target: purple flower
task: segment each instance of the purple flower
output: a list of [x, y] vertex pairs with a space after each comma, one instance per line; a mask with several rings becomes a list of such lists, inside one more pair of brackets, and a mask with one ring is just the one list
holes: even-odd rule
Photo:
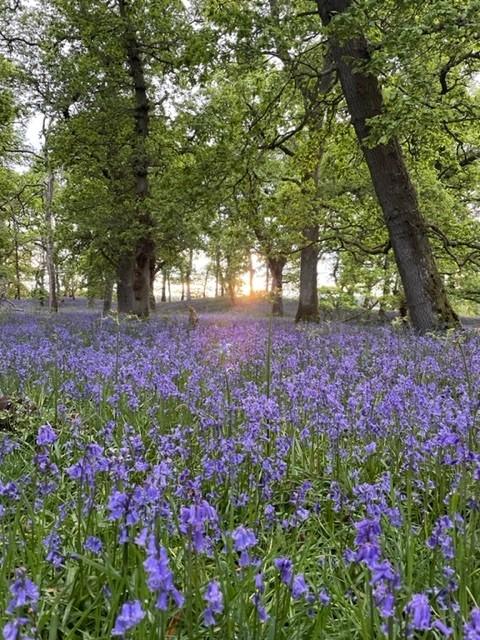
[[130, 602], [124, 603], [116, 619], [114, 628], [112, 630], [112, 635], [117, 636], [124, 636], [126, 632], [133, 628], [141, 622], [146, 615], [138, 599]]
[[61, 551], [61, 540], [59, 534], [55, 531], [53, 531], [43, 539], [43, 543], [46, 548], [47, 552], [46, 557], [47, 561], [51, 563], [56, 569], [62, 566], [64, 561], [64, 557]]
[[35, 609], [39, 599], [39, 590], [36, 584], [27, 577], [25, 569], [21, 568], [16, 570], [15, 575], [16, 579], [11, 585], [9, 590], [12, 597], [7, 608], [7, 612], [11, 614], [16, 610], [27, 606], [30, 608]]
[[411, 616], [412, 627], [416, 630], [428, 630], [431, 626], [431, 609], [427, 595], [421, 594], [414, 594], [404, 610]]
[[296, 574], [293, 578], [291, 587], [292, 593], [292, 597], [296, 600], [307, 596], [309, 592], [309, 588], [307, 584], [303, 574]]
[[447, 516], [441, 516], [436, 522], [431, 535], [427, 541], [427, 546], [431, 549], [440, 548], [441, 551], [445, 559], [449, 560], [454, 558], [455, 553], [454, 552], [453, 542], [451, 537], [449, 531], [453, 529], [454, 525], [451, 519]]
[[447, 637], [449, 637], [454, 634], [453, 633], [453, 629], [447, 626], [444, 622], [440, 620], [435, 620], [431, 627], [437, 630], [443, 635]]
[[240, 552], [240, 558], [239, 563], [241, 567], [245, 567], [251, 564], [251, 560], [248, 551], [249, 548], [253, 547], [257, 543], [257, 539], [252, 529], [245, 528], [242, 524], [232, 532], [232, 537], [234, 544], [234, 549], [238, 552]]
[[232, 532], [232, 537], [234, 544], [234, 549], [239, 552], [243, 551], [253, 546], [257, 543], [257, 539], [252, 529], [245, 528], [242, 524]]
[[264, 574], [259, 572], [255, 576], [255, 586], [257, 590], [261, 593], [264, 593], [265, 589]]
[[95, 555], [99, 555], [103, 549], [103, 545], [101, 540], [97, 537], [93, 536], [88, 536], [85, 542], [85, 549]]
[[223, 604], [223, 596], [218, 581], [211, 581], [207, 586], [203, 599], [207, 602], [207, 606], [204, 611], [204, 624], [207, 626], [213, 626], [216, 622], [214, 614], [219, 614], [223, 612], [224, 605]]
[[375, 519], [365, 519], [355, 524], [355, 528], [357, 532], [355, 543], [358, 545], [362, 545], [368, 543], [376, 543], [378, 538], [381, 533], [381, 529], [379, 521]]
[[21, 628], [28, 624], [30, 622], [28, 618], [20, 617], [6, 623], [3, 629], [2, 635], [4, 640], [29, 640], [24, 634], [20, 635], [22, 630]]
[[265, 622], [270, 618], [263, 604], [260, 593], [256, 591], [252, 598], [258, 614], [260, 622]]
[[474, 608], [471, 612], [469, 621], [464, 625], [464, 640], [480, 640], [480, 608]]
[[277, 569], [280, 573], [280, 578], [283, 583], [291, 586], [293, 575], [293, 565], [292, 561], [288, 558], [284, 557], [280, 557], [274, 560], [274, 564]]
[[170, 598], [175, 604], [180, 609], [184, 603], [184, 597], [180, 591], [174, 586], [174, 577], [172, 571], [170, 570], [167, 552], [164, 547], [157, 545], [154, 536], [150, 536], [148, 540], [147, 551], [148, 555], [144, 563], [144, 567], [147, 574], [147, 583], [149, 590], [157, 595], [156, 607], [160, 610], [164, 611], [168, 609]]
[[218, 515], [215, 509], [206, 500], [202, 500], [199, 504], [192, 505], [189, 507], [182, 507], [180, 511], [180, 526], [179, 528], [181, 532], [190, 536], [194, 550], [199, 553], [209, 553], [211, 548], [211, 539], [207, 534], [207, 530], [209, 526], [216, 528], [218, 521]]
[[50, 424], [47, 424], [40, 426], [37, 436], [36, 441], [37, 445], [43, 446], [47, 446], [54, 443], [58, 437], [53, 429]]

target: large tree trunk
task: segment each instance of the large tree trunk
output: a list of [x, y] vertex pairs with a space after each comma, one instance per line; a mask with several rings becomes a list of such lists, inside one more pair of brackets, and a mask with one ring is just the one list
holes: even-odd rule
[[272, 278], [272, 315], [279, 316], [283, 316], [284, 311], [283, 306], [283, 270], [286, 263], [286, 258], [282, 255], [277, 257], [268, 257], [268, 265]]
[[134, 304], [133, 279], [134, 267], [134, 258], [132, 255], [124, 254], [121, 257], [117, 266], [117, 309], [120, 314], [133, 312]]
[[49, 285], [49, 311], [58, 312], [57, 278], [55, 262], [55, 257], [53, 219], [53, 208], [54, 176], [53, 172], [49, 172], [45, 184], [45, 225], [46, 229], [44, 242], [46, 263]]
[[317, 224], [304, 229], [303, 234], [308, 244], [302, 248], [301, 253], [300, 278], [300, 286], [299, 301], [296, 316], [296, 321], [318, 322], [319, 318], [318, 297], [317, 272], [319, 251], [317, 243], [319, 238], [319, 229]]
[[[382, 209], [405, 292], [410, 316], [414, 328], [421, 333], [458, 326], [458, 318], [450, 306], [437, 268], [420, 209], [415, 188], [411, 182], [399, 142], [393, 137], [385, 144], [377, 144], [373, 148], [364, 143], [369, 133], [368, 120], [381, 114], [384, 109], [382, 92], [377, 77], [364, 68], [370, 59], [367, 40], [360, 35], [342, 44], [332, 36], [330, 43], [332, 54], [337, 67], [343, 91], [355, 130], [368, 166], [379, 203]], [[328, 26], [335, 14], [345, 12], [351, 5], [351, 0], [316, 0], [323, 23]]]
[[[121, 286], [131, 287], [132, 293], [120, 294], [122, 305], [129, 305], [122, 310], [142, 317], [148, 317], [150, 309], [151, 277], [150, 266], [155, 257], [155, 244], [153, 238], [153, 219], [148, 209], [147, 200], [149, 192], [149, 182], [148, 178], [149, 160], [147, 145], [150, 121], [150, 104], [147, 93], [147, 86], [140, 46], [138, 42], [135, 27], [132, 23], [126, 0], [118, 0], [119, 11], [124, 24], [124, 44], [128, 71], [134, 93], [134, 107], [135, 137], [132, 152], [132, 171], [135, 187], [135, 217], [139, 231], [138, 237], [133, 255], [128, 253], [121, 258], [122, 266], [118, 268], [122, 271]], [[129, 264], [130, 274], [125, 272]]]
[[104, 286], [103, 299], [103, 304], [102, 315], [107, 316], [111, 312], [113, 295], [113, 290], [114, 280], [112, 276], [107, 276], [105, 280]]

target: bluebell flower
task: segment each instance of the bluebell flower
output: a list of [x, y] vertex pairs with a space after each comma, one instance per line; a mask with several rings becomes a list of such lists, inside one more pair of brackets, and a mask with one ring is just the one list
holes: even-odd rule
[[92, 536], [88, 536], [85, 542], [85, 549], [95, 555], [99, 555], [102, 551], [103, 547], [102, 541], [98, 537]]
[[50, 424], [45, 424], [39, 428], [36, 440], [37, 445], [42, 446], [47, 446], [54, 443], [58, 437], [56, 433], [53, 429]]
[[408, 604], [406, 605], [405, 610], [410, 616], [413, 629], [421, 631], [422, 630], [429, 630], [431, 626], [431, 609], [428, 597], [424, 594], [420, 593], [418, 594], [414, 594]]
[[115, 624], [112, 630], [112, 636], [124, 636], [131, 629], [138, 625], [145, 617], [145, 612], [143, 609], [139, 600], [135, 600], [133, 601], [124, 603], [115, 621]]
[[31, 623], [29, 619], [25, 617], [18, 617], [6, 623], [2, 631], [3, 640], [33, 640], [27, 636], [23, 633], [24, 629], [22, 628]]
[[170, 569], [168, 555], [164, 547], [157, 545], [154, 536], [150, 536], [147, 545], [147, 557], [144, 563], [144, 567], [147, 574], [147, 584], [150, 591], [157, 595], [156, 608], [163, 611], [168, 610], [169, 602], [171, 599], [179, 609], [184, 605], [184, 595], [175, 587], [173, 574]]
[[224, 608], [223, 601], [223, 595], [218, 581], [211, 581], [207, 586], [203, 598], [207, 604], [203, 614], [204, 618], [204, 624], [207, 626], [213, 626], [216, 622], [215, 615], [222, 613]]
[[464, 640], [480, 640], [480, 608], [476, 608], [471, 611], [470, 617], [468, 621], [464, 626]]
[[7, 613], [12, 613], [17, 610], [26, 607], [33, 609], [35, 609], [39, 600], [39, 589], [37, 585], [27, 577], [25, 569], [22, 568], [15, 571], [15, 580], [10, 586], [9, 590], [12, 597], [7, 608]]
[[292, 561], [288, 558], [284, 557], [280, 557], [274, 560], [274, 564], [277, 569], [280, 573], [280, 578], [283, 583], [289, 586], [291, 586], [293, 575], [293, 565]]
[[293, 578], [291, 586], [291, 590], [293, 599], [297, 600], [308, 595], [310, 590], [308, 585], [303, 574], [296, 574]]

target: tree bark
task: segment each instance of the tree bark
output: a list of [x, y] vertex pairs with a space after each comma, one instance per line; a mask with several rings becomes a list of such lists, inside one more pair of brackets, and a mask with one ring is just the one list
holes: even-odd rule
[[254, 279], [255, 271], [253, 263], [253, 258], [252, 253], [250, 250], [248, 255], [249, 261], [249, 266], [248, 270], [249, 276], [249, 295], [252, 297], [254, 294]]
[[156, 274], [156, 263], [155, 258], [153, 255], [150, 260], [149, 268], [150, 274], [150, 286], [149, 303], [149, 307], [150, 311], [155, 311], [156, 307], [156, 300], [155, 296], [154, 289]]
[[[444, 286], [437, 268], [420, 209], [415, 188], [410, 178], [399, 142], [393, 137], [386, 143], [370, 147], [366, 142], [369, 132], [368, 119], [381, 115], [384, 110], [383, 96], [377, 77], [364, 68], [370, 59], [367, 40], [362, 36], [358, 36], [342, 43], [332, 36], [330, 40], [331, 51], [338, 71], [343, 92], [359, 142], [369, 169], [376, 194], [382, 210], [406, 296], [411, 321], [415, 329], [421, 333], [459, 326], [458, 318], [448, 302]], [[329, 25], [334, 15], [347, 11], [351, 5], [351, 0], [317, 0], [318, 11], [324, 25]]]
[[218, 297], [219, 293], [220, 275], [221, 266], [220, 263], [220, 252], [217, 248], [215, 255], [215, 297]]
[[19, 246], [17, 232], [15, 229], [14, 246], [15, 273], [15, 299], [20, 301], [21, 295], [21, 278], [20, 267]]
[[270, 269], [268, 260], [267, 258], [265, 265], [266, 266], [265, 273], [265, 292], [267, 295], [270, 291]]
[[287, 260], [285, 256], [280, 256], [276, 257], [267, 257], [268, 265], [272, 278], [272, 315], [277, 316], [283, 316], [284, 312], [283, 305], [283, 270]]
[[167, 272], [166, 267], [162, 267], [162, 279], [161, 298], [161, 302], [166, 302], [167, 300], [166, 296], [167, 278]]
[[55, 251], [54, 245], [53, 214], [53, 204], [54, 182], [55, 180], [53, 172], [49, 171], [45, 183], [45, 199], [44, 203], [45, 209], [45, 224], [46, 228], [44, 241], [45, 247], [46, 265], [49, 284], [49, 311], [58, 312], [57, 278], [54, 253]]
[[[150, 129], [150, 103], [147, 92], [147, 85], [140, 45], [125, 0], [118, 0], [119, 12], [124, 24], [124, 44], [128, 71], [134, 93], [134, 108], [135, 138], [132, 153], [132, 170], [135, 186], [135, 219], [139, 228], [139, 233], [133, 255], [128, 252], [121, 260], [122, 281], [120, 289], [125, 285], [132, 288], [132, 294], [128, 293], [124, 296], [122, 291], [120, 296], [122, 303], [129, 306], [124, 311], [143, 317], [148, 317], [150, 309], [151, 279], [150, 266], [155, 257], [155, 245], [153, 237], [153, 220], [148, 209], [147, 201], [149, 192], [149, 181], [148, 177], [149, 161], [147, 145]], [[128, 268], [131, 272], [130, 276], [123, 271]]]
[[125, 253], [121, 256], [117, 266], [117, 309], [119, 314], [128, 314], [133, 312], [134, 304], [133, 278], [134, 266], [134, 256]]
[[319, 229], [317, 224], [304, 229], [303, 234], [305, 239], [308, 244], [302, 248], [301, 253], [300, 276], [300, 286], [299, 301], [295, 321], [318, 322], [319, 318], [317, 272], [319, 251], [317, 243], [319, 238]]
[[210, 270], [210, 265], [207, 265], [205, 275], [203, 290], [203, 298], [206, 298], [206, 294], [208, 285], [208, 282]]
[[186, 300], [189, 301], [191, 300], [191, 279], [193, 267], [193, 250], [190, 249], [188, 253], [188, 263], [187, 267], [185, 280], [186, 288]]
[[113, 290], [114, 280], [112, 276], [107, 276], [105, 280], [103, 296], [103, 304], [102, 315], [105, 316], [111, 312], [113, 295]]
[[232, 266], [230, 257], [227, 254], [227, 263], [225, 276], [228, 294], [231, 304], [234, 305], [236, 300], [236, 274], [234, 269]]

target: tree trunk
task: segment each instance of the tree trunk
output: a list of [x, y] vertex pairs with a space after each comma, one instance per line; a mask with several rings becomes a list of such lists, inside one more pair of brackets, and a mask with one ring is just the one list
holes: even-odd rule
[[58, 312], [57, 278], [55, 265], [54, 250], [53, 208], [54, 176], [53, 172], [49, 172], [45, 184], [45, 224], [46, 228], [44, 244], [45, 248], [46, 265], [49, 284], [49, 311]]
[[207, 264], [205, 275], [203, 290], [203, 298], [206, 298], [206, 294], [208, 283], [209, 274], [210, 270], [210, 266], [208, 265]]
[[[337, 67], [343, 91], [355, 130], [371, 175], [374, 188], [383, 213], [405, 292], [410, 316], [414, 328], [422, 333], [458, 326], [458, 318], [449, 304], [444, 287], [435, 262], [418, 202], [416, 191], [410, 179], [399, 142], [393, 137], [386, 143], [370, 147], [364, 142], [369, 134], [368, 120], [383, 113], [384, 107], [382, 92], [376, 76], [364, 68], [370, 59], [367, 41], [363, 36], [359, 36], [341, 44], [333, 37], [330, 42], [332, 54]], [[324, 25], [328, 25], [336, 14], [347, 11], [351, 5], [351, 0], [317, 0], [318, 10]]]
[[133, 255], [123, 254], [120, 259], [117, 268], [117, 309], [119, 314], [127, 314], [132, 313], [134, 306], [133, 277], [134, 265], [134, 259]]
[[[144, 65], [135, 27], [132, 23], [126, 0], [118, 0], [118, 6], [125, 30], [123, 43], [125, 48], [127, 66], [134, 94], [134, 106], [133, 111], [135, 126], [135, 137], [132, 152], [132, 171], [135, 187], [135, 217], [139, 230], [138, 237], [133, 255], [128, 252], [120, 259], [119, 276], [120, 289], [119, 296], [123, 311], [143, 317], [148, 317], [150, 309], [151, 277], [150, 269], [151, 263], [155, 258], [155, 244], [153, 238], [154, 223], [147, 204], [149, 189], [148, 171], [150, 162], [147, 147], [150, 128], [150, 103], [147, 93], [147, 85], [144, 72]], [[133, 291], [123, 290], [124, 286]]]
[[273, 258], [269, 257], [268, 260], [268, 265], [272, 278], [272, 315], [279, 316], [283, 316], [284, 311], [283, 306], [283, 270], [286, 263], [286, 257], [282, 256]]
[[172, 301], [171, 282], [170, 272], [168, 272], [167, 277], [168, 296], [168, 302], [171, 303]]
[[303, 234], [308, 244], [301, 251], [300, 280], [300, 285], [299, 302], [295, 321], [319, 322], [317, 272], [319, 251], [317, 243], [319, 236], [319, 231], [318, 224], [304, 229]]
[[45, 288], [45, 264], [43, 260], [39, 268], [35, 273], [35, 288], [38, 293], [38, 299], [41, 307], [43, 307], [45, 303], [45, 294], [44, 296]]
[[220, 251], [217, 249], [215, 256], [215, 297], [218, 297], [219, 293], [220, 277], [220, 268], [221, 270], [220, 261]]
[[105, 280], [104, 290], [103, 295], [103, 306], [102, 315], [105, 316], [111, 312], [113, 295], [113, 290], [114, 280], [112, 276], [107, 276]]
[[269, 264], [267, 258], [265, 265], [266, 269], [265, 274], [265, 293], [268, 294], [270, 290], [270, 269]]
[[227, 256], [227, 263], [225, 276], [228, 294], [230, 299], [231, 304], [234, 305], [236, 300], [236, 273], [232, 267], [231, 260], [229, 256]]
[[253, 264], [253, 258], [252, 253], [250, 250], [248, 255], [249, 261], [249, 267], [248, 271], [249, 275], [249, 295], [252, 297], [254, 294], [254, 280], [255, 270]]
[[161, 298], [161, 302], [166, 302], [167, 298], [166, 297], [167, 276], [167, 271], [165, 266], [162, 269], [162, 279]]
[[21, 295], [21, 281], [20, 266], [19, 247], [17, 231], [15, 230], [14, 244], [15, 274], [15, 299], [20, 301]]
[[149, 268], [150, 270], [150, 286], [149, 307], [150, 311], [155, 311], [156, 307], [156, 301], [155, 296], [154, 289], [156, 274], [156, 263], [155, 258], [153, 255], [150, 260]]
[[184, 301], [185, 297], [185, 282], [183, 270], [182, 269], [180, 273], [181, 281], [181, 301]]
[[185, 281], [186, 285], [186, 300], [189, 301], [191, 300], [191, 279], [193, 267], [193, 250], [190, 249], [188, 255], [188, 262]]

